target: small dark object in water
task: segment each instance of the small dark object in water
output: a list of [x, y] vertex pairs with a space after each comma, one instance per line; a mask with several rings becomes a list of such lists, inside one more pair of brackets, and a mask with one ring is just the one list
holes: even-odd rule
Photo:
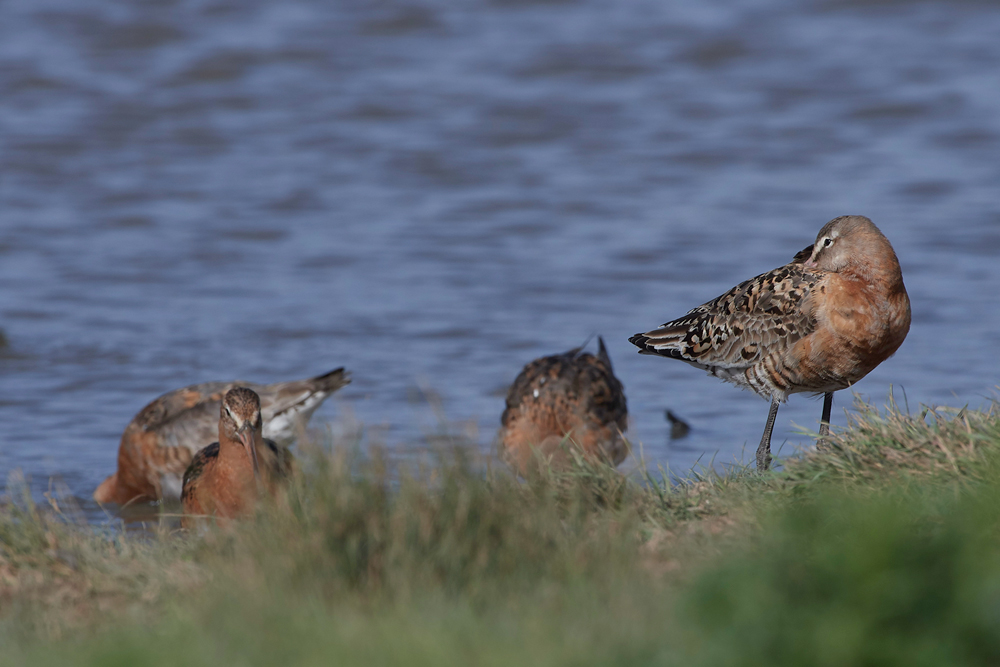
[[689, 434], [690, 426], [686, 422], [675, 415], [671, 410], [667, 409], [665, 414], [667, 420], [671, 423], [670, 435], [670, 439], [680, 439], [685, 437]]

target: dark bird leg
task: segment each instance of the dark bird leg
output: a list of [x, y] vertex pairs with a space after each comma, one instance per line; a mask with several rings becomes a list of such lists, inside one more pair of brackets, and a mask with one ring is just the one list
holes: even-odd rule
[[833, 392], [827, 392], [824, 396], [824, 401], [819, 433], [820, 438], [823, 438], [829, 435], [832, 404]]
[[757, 470], [761, 471], [768, 470], [771, 461], [770, 452], [770, 443], [772, 432], [778, 409], [779, 403], [776, 399], [772, 399], [768, 417], [763, 435], [759, 446], [756, 453]]

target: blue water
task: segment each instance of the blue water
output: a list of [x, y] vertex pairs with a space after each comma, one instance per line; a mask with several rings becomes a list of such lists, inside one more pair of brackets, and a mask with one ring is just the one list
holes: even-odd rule
[[[60, 477], [95, 518], [91, 489], [113, 470], [120, 431], [142, 405], [165, 391], [199, 381], [240, 378], [265, 382], [311, 376], [344, 364], [355, 380], [316, 414], [312, 425], [340, 432], [364, 423], [368, 436], [404, 456], [437, 427], [421, 391], [439, 394], [446, 414], [488, 450], [502, 410], [504, 388], [530, 358], [574, 348], [595, 332], [604, 336], [629, 399], [632, 440], [642, 443], [647, 463], [682, 472], [698, 462], [750, 461], [766, 417], [766, 403], [677, 362], [638, 356], [626, 337], [684, 313], [743, 279], [787, 262], [834, 215], [871, 216], [896, 247], [913, 305], [913, 327], [900, 352], [856, 386], [859, 392], [882, 404], [891, 386], [917, 403], [982, 406], [1000, 381], [1000, 39], [1000, 5], [984, 2], [588, 2], [322, 2], [6, 0], [0, 7], [0, 326], [10, 343], [0, 354], [0, 475], [22, 468], [38, 493]], [[773, 446], [787, 453], [810, 442], [795, 427], [815, 428], [821, 404], [797, 395], [779, 413]], [[668, 407], [692, 424], [691, 436], [671, 443], [662, 411]], [[834, 424], [843, 425], [851, 397], [843, 391], [835, 399]]]

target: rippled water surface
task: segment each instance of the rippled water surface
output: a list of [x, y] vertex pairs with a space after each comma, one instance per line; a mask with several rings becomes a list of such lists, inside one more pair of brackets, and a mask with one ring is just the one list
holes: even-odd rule
[[[985, 2], [739, 1], [731, 2], [339, 2], [6, 0], [0, 7], [0, 323], [9, 344], [0, 351], [0, 474], [21, 467], [39, 492], [57, 475], [82, 499], [113, 469], [120, 432], [137, 410], [164, 391], [199, 381], [239, 378], [265, 382], [309, 376], [345, 364], [355, 382], [316, 413], [314, 426], [355, 416], [401, 454], [418, 444], [435, 422], [418, 388], [440, 393], [448, 418], [478, 423], [478, 442], [488, 448], [502, 410], [504, 389], [525, 362], [603, 334], [628, 395], [634, 440], [643, 442], [646, 459], [682, 471], [698, 461], [750, 460], [766, 416], [766, 403], [679, 363], [636, 355], [626, 336], [669, 320], [751, 276], [787, 262], [833, 216], [855, 212], [873, 217], [896, 247], [913, 304], [913, 329], [897, 355], [856, 386], [879, 403], [893, 385], [916, 403], [984, 404], [1000, 380], [1000, 6]], [[789, 451], [808, 442], [794, 426], [815, 427], [821, 404], [797, 395], [779, 413], [774, 445]], [[663, 411], [668, 407], [692, 423], [691, 436], [671, 443]], [[834, 423], [843, 425], [848, 393], [835, 400]]]

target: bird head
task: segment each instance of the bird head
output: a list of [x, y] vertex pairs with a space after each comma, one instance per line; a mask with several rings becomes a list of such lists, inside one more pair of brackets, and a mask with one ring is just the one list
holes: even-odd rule
[[256, 449], [256, 441], [262, 438], [262, 421], [259, 396], [253, 391], [244, 387], [235, 387], [227, 392], [223, 400], [220, 412], [220, 442], [224, 437], [232, 441], [239, 441], [243, 446], [252, 464], [255, 477], [259, 477], [259, 468]]
[[895, 256], [887, 240], [869, 218], [862, 216], [842, 216], [829, 221], [819, 232], [810, 257], [803, 263], [806, 268], [838, 272], [850, 266], [863, 265], [870, 262], [872, 257], [877, 257], [887, 249], [894, 259]]

